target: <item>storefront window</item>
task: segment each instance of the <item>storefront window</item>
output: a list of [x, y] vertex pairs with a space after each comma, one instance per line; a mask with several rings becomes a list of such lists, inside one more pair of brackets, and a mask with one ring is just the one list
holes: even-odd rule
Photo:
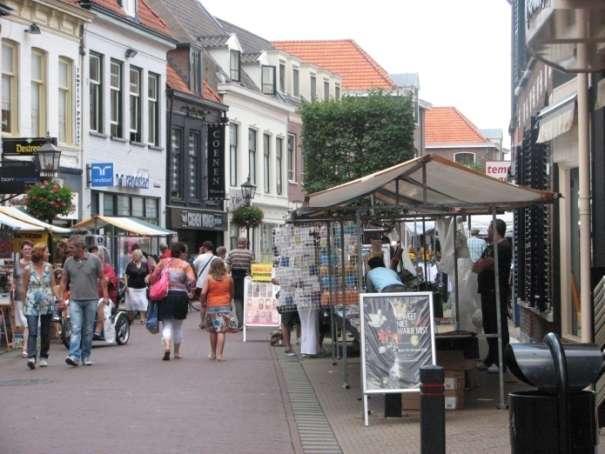
[[132, 197], [131, 201], [132, 205], [132, 210], [131, 215], [134, 217], [140, 218], [144, 218], [145, 216], [144, 209], [144, 205], [143, 198], [139, 197]]
[[114, 196], [110, 194], [102, 194], [103, 200], [103, 214], [106, 215], [111, 216], [115, 215], [115, 209]]
[[158, 199], [148, 198], [145, 201], [145, 216], [148, 221], [157, 224], [159, 223], [158, 214]]
[[273, 253], [273, 230], [277, 225], [267, 223], [261, 225], [260, 229], [261, 237], [260, 252], [260, 256], [256, 259], [263, 263], [272, 263], [274, 254]]
[[129, 196], [125, 195], [118, 195], [117, 200], [117, 215], [120, 216], [130, 216], [130, 200]]

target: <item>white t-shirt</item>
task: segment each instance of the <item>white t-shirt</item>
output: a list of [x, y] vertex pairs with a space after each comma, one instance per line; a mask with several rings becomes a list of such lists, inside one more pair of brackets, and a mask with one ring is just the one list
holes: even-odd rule
[[197, 278], [196, 288], [202, 288], [204, 281], [208, 275], [210, 267], [210, 263], [216, 256], [210, 252], [206, 252], [197, 256], [193, 263], [194, 268], [196, 272]]

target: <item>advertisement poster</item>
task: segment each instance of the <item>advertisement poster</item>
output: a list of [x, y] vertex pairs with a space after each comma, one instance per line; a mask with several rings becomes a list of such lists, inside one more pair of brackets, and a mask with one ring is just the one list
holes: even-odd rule
[[420, 368], [435, 363], [435, 349], [432, 298], [432, 293], [428, 292], [405, 293], [390, 293], [362, 294], [360, 304], [363, 387], [364, 394], [381, 393], [397, 393], [418, 390], [420, 385]]
[[501, 181], [507, 181], [511, 166], [511, 161], [487, 161], [485, 164], [485, 170], [487, 176], [497, 179]]
[[245, 303], [244, 308], [244, 324], [248, 327], [279, 327], [281, 323], [280, 315], [277, 310], [278, 301], [275, 297], [273, 284], [262, 282], [256, 282], [247, 278], [245, 281], [245, 286], [244, 299]]
[[262, 282], [272, 282], [273, 265], [270, 263], [266, 264], [266, 263], [251, 264], [251, 273], [253, 281]]

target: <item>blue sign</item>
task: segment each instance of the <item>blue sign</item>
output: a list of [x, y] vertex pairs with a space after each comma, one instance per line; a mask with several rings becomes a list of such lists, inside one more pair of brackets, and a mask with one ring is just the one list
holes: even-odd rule
[[91, 187], [110, 187], [114, 185], [114, 178], [113, 163], [92, 163], [91, 166]]

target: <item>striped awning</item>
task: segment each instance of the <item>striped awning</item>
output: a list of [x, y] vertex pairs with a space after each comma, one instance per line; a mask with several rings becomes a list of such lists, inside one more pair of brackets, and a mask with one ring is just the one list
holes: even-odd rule
[[554, 105], [544, 108], [539, 114], [539, 131], [537, 143], [543, 143], [548, 142], [570, 131], [574, 124], [576, 116], [576, 96], [575, 94]]
[[176, 232], [162, 228], [134, 218], [124, 217], [114, 217], [110, 216], [96, 215], [75, 225], [73, 229], [95, 229], [100, 228], [106, 225], [111, 225], [119, 229], [134, 235], [147, 236], [168, 236], [175, 235]]

